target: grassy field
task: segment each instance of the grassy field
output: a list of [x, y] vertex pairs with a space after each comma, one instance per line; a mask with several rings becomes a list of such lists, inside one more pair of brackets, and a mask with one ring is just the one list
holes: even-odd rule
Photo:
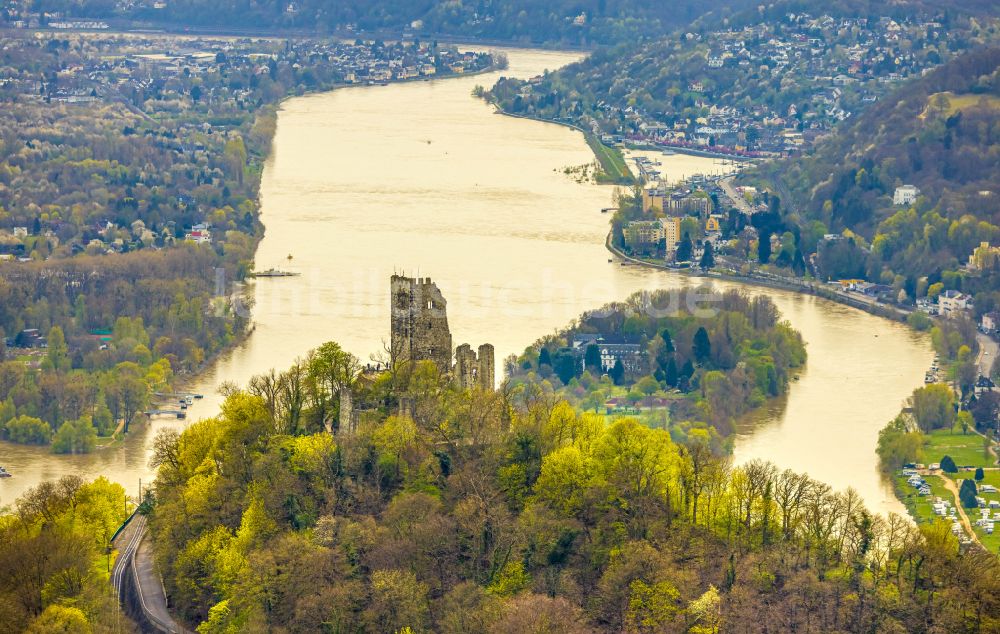
[[[944, 455], [950, 455], [958, 466], [983, 467], [992, 467], [992, 455], [988, 459], [983, 447], [983, 438], [977, 434], [971, 433], [965, 434], [939, 430], [929, 435], [923, 451], [923, 459], [925, 463], [939, 462]], [[937, 496], [956, 505], [957, 501], [938, 476], [926, 476], [925, 480], [931, 488], [931, 495], [924, 497], [918, 495], [898, 472], [893, 478], [899, 497], [919, 524], [939, 520], [931, 508], [934, 500]], [[996, 525], [997, 531], [991, 536], [974, 524], [980, 518], [980, 511], [974, 508], [965, 510], [981, 543], [992, 553], [1000, 555], [1000, 521]], [[956, 474], [940, 474], [949, 478], [960, 488], [961, 480], [974, 478], [974, 470], [961, 470]], [[1000, 470], [987, 470], [981, 483], [990, 484], [1000, 489]], [[1000, 501], [1000, 493], [979, 493], [983, 499]]]
[[[995, 531], [992, 535], [988, 535], [974, 523], [980, 518], [980, 511], [976, 509], [965, 509], [967, 514], [974, 526], [977, 536], [986, 548], [995, 554], [1000, 554], [1000, 521], [996, 522]], [[985, 483], [990, 484], [1000, 489], [1000, 471], [986, 471], [984, 479], [979, 484]], [[966, 471], [955, 474], [948, 474], [959, 487], [962, 479], [973, 479], [973, 472]], [[979, 496], [989, 501], [993, 500], [1000, 501], [1000, 493], [984, 493], [980, 492]], [[992, 509], [991, 514], [997, 511], [999, 509]]]
[[901, 499], [918, 523], [931, 523], [939, 518], [933, 511], [932, 505], [936, 496], [954, 503], [953, 496], [946, 488], [939, 478], [929, 476], [925, 478], [931, 489], [931, 496], [918, 496], [916, 489], [909, 485], [906, 478], [897, 474], [894, 478], [897, 491]]
[[586, 134], [586, 140], [596, 157], [604, 174], [598, 176], [598, 181], [604, 180], [619, 184], [629, 184], [633, 183], [633, 177], [626, 164], [623, 155], [616, 148], [605, 146], [595, 135]]
[[954, 433], [947, 430], [937, 430], [928, 435], [928, 440], [923, 450], [924, 462], [928, 464], [941, 461], [942, 456], [949, 455], [959, 467], [964, 466], [990, 466], [984, 452], [983, 437], [971, 432], [964, 434], [960, 432]]
[[962, 110], [979, 106], [982, 102], [992, 109], [1000, 109], [1000, 97], [992, 95], [964, 94], [956, 94], [949, 92], [932, 94], [928, 100], [928, 110], [933, 111], [938, 107], [936, 99], [939, 95], [943, 95], [948, 101], [947, 112], [948, 117]]

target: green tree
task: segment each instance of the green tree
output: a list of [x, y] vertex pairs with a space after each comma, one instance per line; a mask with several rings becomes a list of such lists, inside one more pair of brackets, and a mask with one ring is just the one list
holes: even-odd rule
[[75, 633], [84, 634], [94, 631], [84, 611], [77, 607], [54, 604], [48, 606], [31, 624], [27, 630], [31, 634], [42, 634]]
[[660, 383], [652, 376], [645, 376], [637, 382], [636, 389], [642, 393], [647, 398], [647, 409], [651, 409], [652, 405], [651, 398], [654, 393], [660, 389]]
[[72, 421], [65, 421], [59, 428], [52, 439], [52, 449], [54, 453], [65, 454], [82, 454], [91, 452], [95, 448], [97, 440], [97, 434], [89, 416], [84, 416]]
[[390, 416], [374, 431], [373, 440], [375, 447], [379, 454], [381, 462], [394, 470], [397, 478], [401, 476], [401, 466], [403, 453], [417, 437], [417, 428], [413, 420], [408, 417], [398, 416]]
[[963, 506], [967, 508], [978, 508], [978, 503], [976, 499], [978, 491], [974, 480], [963, 479], [959, 491], [959, 499]]
[[104, 390], [108, 406], [116, 421], [120, 419], [124, 424], [123, 433], [128, 433], [130, 425], [141, 412], [148, 402], [149, 393], [148, 386], [139, 378], [125, 371], [119, 374], [118, 378], [111, 380]]
[[625, 374], [624, 366], [620, 358], [616, 360], [609, 374], [615, 385], [623, 385]]
[[563, 384], [568, 384], [579, 372], [578, 358], [572, 350], [560, 349], [552, 356], [553, 365], [553, 369]]
[[951, 428], [956, 418], [956, 413], [954, 407], [954, 396], [951, 389], [947, 385], [939, 383], [934, 383], [929, 385], [916, 389], [908, 400], [917, 424], [921, 430], [927, 433], [936, 429]]
[[495, 596], [508, 597], [516, 594], [528, 586], [531, 582], [531, 577], [525, 570], [522, 561], [510, 561], [499, 571], [494, 576], [488, 587], [488, 591]]
[[704, 251], [699, 263], [700, 268], [707, 270], [712, 268], [715, 266], [715, 262], [712, 244], [707, 239], [704, 243]]
[[901, 468], [905, 464], [918, 462], [924, 441], [923, 434], [918, 430], [911, 431], [904, 416], [898, 416], [879, 432], [877, 451], [883, 469], [890, 471]]
[[[966, 346], [962, 346], [960, 353], [960, 357], [955, 369], [955, 376], [962, 394], [966, 396], [971, 393], [978, 377], [978, 366], [971, 352]], [[961, 419], [961, 412], [958, 417]]]
[[689, 234], [685, 233], [678, 246], [675, 259], [679, 262], [686, 262], [690, 261], [693, 254], [693, 243]]
[[664, 375], [664, 380], [667, 385], [671, 387], [678, 387], [679, 375], [676, 360], [672, 357], [668, 360]]
[[424, 631], [428, 618], [427, 585], [418, 581], [413, 572], [406, 570], [376, 570], [371, 575], [371, 600], [366, 611], [367, 620], [371, 631], [388, 632], [395, 632], [405, 627], [409, 627], [416, 631]]
[[770, 260], [772, 248], [771, 250], [770, 233], [763, 232], [759, 234], [758, 245], [758, 261], [762, 264], [767, 264]]
[[63, 331], [59, 326], [53, 326], [49, 331], [47, 341], [48, 345], [47, 354], [47, 359], [55, 370], [60, 371], [67, 371], [70, 367], [68, 348]]
[[662, 581], [652, 584], [648, 584], [640, 578], [631, 582], [626, 620], [629, 626], [626, 631], [645, 632], [663, 631], [673, 620], [679, 609], [680, 592], [673, 585], [666, 581]]
[[953, 459], [948, 455], [944, 455], [940, 462], [940, 466], [941, 470], [947, 473], [957, 473], [958, 471], [957, 467]]
[[693, 339], [693, 347], [692, 349], [695, 360], [700, 363], [703, 363], [709, 359], [711, 355], [711, 345], [707, 330], [702, 325], [696, 332]]
[[968, 434], [969, 429], [975, 427], [975, 423], [971, 412], [967, 410], [963, 410], [958, 412], [956, 421], [963, 434]]
[[660, 333], [660, 337], [664, 343], [664, 352], [669, 354], [675, 352], [675, 347], [669, 329], [663, 329]]
[[597, 375], [601, 374], [602, 367], [600, 349], [596, 344], [588, 344], [585, 350], [584, 363], [587, 370], [592, 372]]
[[549, 351], [545, 346], [540, 349], [538, 360], [538, 366], [540, 367], [544, 365], [551, 367], [552, 363], [551, 355]]
[[930, 329], [933, 324], [933, 322], [929, 316], [920, 311], [913, 311], [908, 315], [907, 320], [908, 325], [918, 331], [926, 331]]
[[14, 443], [23, 444], [27, 444], [44, 445], [49, 444], [52, 434], [52, 430], [49, 424], [37, 418], [22, 415], [7, 422], [6, 427], [6, 431], [7, 439]]

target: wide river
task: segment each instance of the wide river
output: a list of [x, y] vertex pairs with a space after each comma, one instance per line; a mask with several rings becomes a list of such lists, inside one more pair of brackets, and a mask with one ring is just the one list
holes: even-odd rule
[[[578, 182], [563, 170], [594, 160], [580, 133], [565, 127], [500, 116], [470, 93], [477, 84], [492, 85], [499, 74], [343, 90], [288, 100], [280, 111], [274, 147], [262, 177], [262, 217], [267, 229], [257, 257], [258, 269], [282, 266], [302, 273], [301, 278], [261, 279], [253, 283], [255, 331], [244, 344], [219, 361], [188, 388], [206, 396], [191, 409], [190, 418], [214, 416], [219, 404], [218, 385], [225, 380], [240, 383], [270, 368], [283, 368], [318, 344], [334, 339], [364, 360], [382, 350], [389, 331], [389, 276], [395, 271], [434, 279], [446, 296], [454, 344], [493, 342], [498, 361], [560, 327], [585, 310], [643, 289], [678, 288], [702, 282], [685, 276], [609, 262], [604, 243], [609, 217], [599, 211], [611, 204], [612, 188]], [[737, 462], [759, 457], [809, 474], [838, 488], [855, 487], [876, 511], [903, 510], [879, 475], [874, 450], [878, 430], [897, 413], [903, 400], [921, 381], [932, 355], [927, 341], [902, 326], [835, 303], [783, 291], [746, 287], [750, 293], [767, 293], [808, 343], [809, 363], [786, 397], [773, 403], [740, 428], [735, 448]], [[55, 457], [43, 449], [0, 444], [0, 463], [16, 475], [0, 482], [0, 504], [9, 504], [30, 485], [68, 473], [91, 477], [104, 475], [125, 485], [132, 496], [153, 478], [146, 461], [156, 428], [182, 423], [158, 420], [140, 425], [121, 446], [85, 456]], [[575, 61], [577, 54], [510, 49], [508, 76], [530, 77]], [[664, 155], [661, 169], [669, 179], [723, 169], [711, 159]], [[724, 290], [735, 285], [714, 281], [713, 286]]]

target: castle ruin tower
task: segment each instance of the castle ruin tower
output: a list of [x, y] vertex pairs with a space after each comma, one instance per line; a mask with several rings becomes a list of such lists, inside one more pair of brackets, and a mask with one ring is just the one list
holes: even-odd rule
[[455, 356], [456, 361], [454, 374], [458, 381], [460, 386], [467, 389], [472, 387], [475, 383], [478, 366], [478, 361], [477, 356], [469, 344], [463, 344], [456, 349]]
[[412, 361], [433, 361], [443, 375], [451, 372], [452, 339], [447, 320], [447, 303], [437, 286], [428, 278], [415, 278], [393, 275], [391, 279], [391, 355], [393, 366]]
[[460, 387], [464, 389], [471, 389], [478, 388], [490, 391], [494, 389], [494, 377], [495, 373], [494, 364], [495, 355], [493, 346], [489, 344], [479, 345], [478, 352], [473, 350], [469, 344], [463, 344], [456, 349], [456, 361], [454, 375]]
[[480, 387], [485, 390], [493, 390], [495, 387], [495, 354], [494, 347], [490, 344], [484, 344], [478, 347], [478, 359], [477, 382]]

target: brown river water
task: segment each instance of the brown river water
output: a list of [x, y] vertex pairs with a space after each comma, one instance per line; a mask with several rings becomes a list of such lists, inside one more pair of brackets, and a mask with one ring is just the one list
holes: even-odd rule
[[[434, 279], [449, 301], [448, 314], [455, 344], [493, 342], [498, 361], [566, 324], [583, 311], [643, 289], [685, 287], [704, 281], [677, 274], [611, 263], [604, 244], [609, 218], [599, 210], [611, 204], [611, 187], [579, 183], [562, 170], [594, 160], [581, 134], [566, 127], [500, 116], [470, 93], [476, 85], [490, 86], [500, 74], [529, 77], [574, 61], [579, 54], [509, 49], [510, 68], [502, 73], [385, 86], [359, 87], [291, 99], [281, 107], [273, 150], [263, 174], [261, 201], [266, 234], [257, 254], [258, 270], [275, 267], [301, 272], [300, 277], [253, 281], [255, 332], [186, 388], [206, 396], [189, 410], [189, 420], [215, 415], [220, 401], [216, 388], [223, 380], [244, 384], [250, 376], [274, 368], [282, 369], [321, 343], [333, 339], [364, 360], [383, 349], [389, 327], [388, 281], [393, 271]], [[838, 488], [854, 487], [878, 511], [903, 511], [878, 473], [874, 449], [878, 430], [898, 411], [904, 398], [920, 383], [932, 356], [928, 340], [895, 323], [831, 302], [789, 292], [746, 286], [747, 292], [768, 294], [808, 343], [809, 362], [785, 398], [771, 402], [739, 427], [735, 448], [736, 462], [759, 457], [809, 474]], [[155, 429], [185, 423], [160, 419], [138, 425], [122, 445], [83, 456], [54, 456], [45, 448], [0, 444], [0, 463], [15, 475], [0, 481], [0, 505], [9, 504], [30, 485], [66, 474], [109, 478], [124, 484], [132, 496], [153, 479], [147, 461]], [[660, 168], [672, 181], [692, 173], [713, 173], [725, 169], [714, 159], [663, 155]], [[712, 280], [718, 290], [740, 285]]]

